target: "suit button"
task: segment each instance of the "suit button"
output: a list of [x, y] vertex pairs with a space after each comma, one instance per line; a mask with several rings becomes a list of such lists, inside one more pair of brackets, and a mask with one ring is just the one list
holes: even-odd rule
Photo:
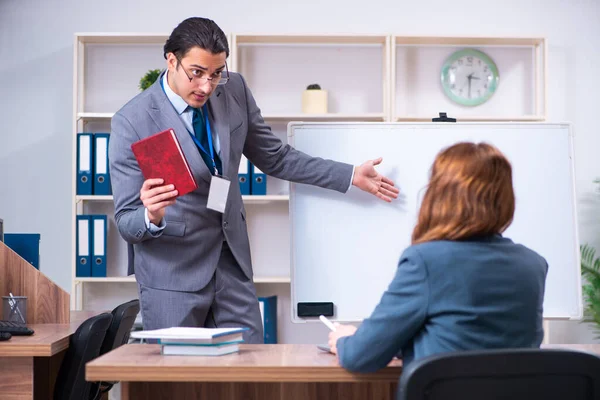
[[223, 224], [224, 228], [227, 228], [228, 227], [228, 223], [226, 220]]

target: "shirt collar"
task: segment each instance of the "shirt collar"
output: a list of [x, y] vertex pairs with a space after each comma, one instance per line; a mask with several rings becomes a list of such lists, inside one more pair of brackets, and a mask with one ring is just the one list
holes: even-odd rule
[[171, 89], [167, 81], [168, 69], [164, 74], [162, 78], [163, 87], [166, 94], [168, 98], [180, 116], [186, 110], [189, 105], [177, 94]]

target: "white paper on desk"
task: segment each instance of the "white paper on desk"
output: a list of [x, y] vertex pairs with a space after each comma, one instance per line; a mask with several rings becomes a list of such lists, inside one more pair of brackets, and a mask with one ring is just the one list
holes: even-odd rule
[[174, 327], [162, 329], [137, 331], [131, 332], [130, 337], [138, 339], [212, 339], [217, 337], [239, 333], [246, 331], [249, 328], [206, 328], [184, 327]]

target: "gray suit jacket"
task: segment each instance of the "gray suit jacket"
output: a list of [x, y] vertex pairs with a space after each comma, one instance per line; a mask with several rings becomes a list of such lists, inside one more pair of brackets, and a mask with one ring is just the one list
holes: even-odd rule
[[[223, 174], [232, 181], [224, 214], [206, 208], [211, 175], [189, 133], [160, 85], [162, 74], [152, 86], [135, 97], [117, 112], [112, 120], [109, 150], [110, 173], [115, 205], [115, 218], [120, 234], [130, 245], [130, 274], [134, 270], [137, 281], [146, 286], [165, 290], [196, 291], [204, 287], [213, 276], [220, 254], [223, 240], [227, 241], [236, 260], [249, 280], [253, 276], [244, 205], [237, 180], [238, 168], [242, 153], [255, 165], [267, 174], [285, 180], [314, 185], [346, 193], [349, 187], [353, 169], [351, 165], [309, 156], [280, 141], [265, 123], [250, 91], [241, 75], [233, 73], [227, 85], [218, 86], [208, 101], [211, 128], [219, 135]], [[193, 192], [178, 198], [175, 204], [166, 208], [166, 229], [155, 235], [146, 229], [143, 205], [139, 197], [144, 178], [131, 149], [132, 143], [169, 128], [173, 128], [181, 145], [199, 188]]]
[[408, 247], [402, 255], [394, 278], [370, 317], [365, 319], [354, 335], [340, 338], [336, 344], [341, 365], [349, 370], [359, 372], [372, 372], [386, 366], [396, 354], [401, 353], [404, 367], [414, 360], [433, 354], [456, 351], [501, 348], [537, 348], [543, 340], [543, 302], [548, 264], [539, 254], [500, 235], [461, 241], [433, 241]]

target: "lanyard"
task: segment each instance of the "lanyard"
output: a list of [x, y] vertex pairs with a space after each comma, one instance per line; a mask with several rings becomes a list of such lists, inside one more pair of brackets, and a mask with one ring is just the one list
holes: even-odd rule
[[[202, 108], [206, 126], [208, 138], [209, 152], [207, 152], [199, 141], [193, 133], [188, 131], [188, 132], [199, 149], [205, 153], [210, 155], [212, 161], [212, 165], [214, 169], [214, 175], [218, 175], [218, 172], [214, 158], [214, 148], [212, 140], [212, 134], [208, 117], [208, 111], [205, 103]], [[166, 94], [164, 87], [163, 79], [160, 79], [160, 83], [163, 90]], [[165, 78], [167, 73], [165, 72]]]
[[205, 120], [209, 150], [208, 152], [202, 145], [195, 135], [190, 132], [189, 131], [190, 135], [195, 143], [199, 148], [203, 152], [211, 157], [213, 169], [214, 169], [214, 175], [219, 175], [217, 170], [216, 165], [214, 158], [214, 149], [211, 129], [208, 117], [208, 111], [205, 103], [202, 108], [203, 113]]

